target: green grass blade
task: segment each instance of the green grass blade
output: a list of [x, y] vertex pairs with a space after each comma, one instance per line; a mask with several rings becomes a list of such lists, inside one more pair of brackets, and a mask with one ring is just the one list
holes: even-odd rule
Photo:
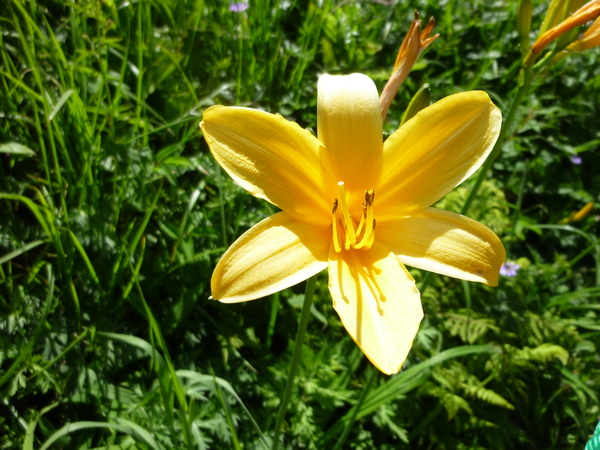
[[212, 390], [216, 392], [217, 384], [229, 394], [234, 397], [247, 415], [266, 449], [270, 448], [270, 444], [252, 415], [242, 400], [229, 382], [221, 378], [210, 375], [197, 373], [197, 372], [189, 370], [178, 370], [176, 373], [178, 377], [189, 380], [192, 388], [194, 384], [206, 386], [211, 386]]
[[325, 434], [323, 441], [327, 441], [335, 437], [342, 431], [353, 415], [358, 419], [372, 413], [379, 407], [419, 386], [429, 377], [431, 368], [436, 365], [448, 360], [475, 354], [488, 353], [498, 353], [501, 351], [497, 347], [489, 345], [469, 345], [448, 349], [398, 374], [393, 376], [387, 381], [369, 393], [357, 413], [352, 409], [332, 426]]
[[53, 274], [51, 265], [47, 264], [49, 285], [42, 313], [33, 336], [21, 350], [19, 353], [17, 358], [0, 378], [0, 388], [9, 380], [11, 376], [19, 367], [24, 360], [29, 357], [33, 350], [35, 345], [44, 331], [46, 324], [46, 319], [49, 313], [53, 302], [55, 278]]
[[162, 450], [163, 448], [152, 436], [149, 432], [140, 426], [130, 421], [120, 418], [117, 423], [104, 422], [84, 421], [70, 423], [64, 426], [51, 435], [38, 450], [46, 450], [52, 446], [52, 444], [62, 437], [74, 432], [87, 429], [112, 429], [127, 434], [136, 440], [136, 441], [148, 446], [154, 450]]
[[30, 250], [37, 247], [42, 244], [49, 242], [45, 240], [36, 240], [24, 245], [24, 246], [17, 250], [15, 250], [1, 257], [0, 258], [0, 264], [7, 262], [20, 255], [25, 253]]
[[54, 236], [50, 229], [50, 227], [48, 223], [41, 212], [39, 208], [33, 201], [28, 198], [21, 195], [0, 193], [0, 199], [15, 200], [23, 203], [29, 208], [36, 218], [38, 222], [45, 232], [49, 238], [54, 240]]
[[71, 230], [67, 228], [66, 230], [71, 238], [72, 242], [82, 258], [87, 269], [94, 282], [100, 287], [100, 281], [94, 268], [85, 250], [75, 235]]

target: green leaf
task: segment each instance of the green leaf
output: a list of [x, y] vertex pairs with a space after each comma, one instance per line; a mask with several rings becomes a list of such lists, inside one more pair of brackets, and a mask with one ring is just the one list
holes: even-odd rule
[[7, 142], [9, 143], [0, 144], [0, 153], [4, 153], [17, 155], [21, 155], [29, 157], [35, 156], [37, 154], [28, 147], [25, 146], [16, 142]]
[[49, 437], [39, 450], [46, 450], [55, 442], [62, 437], [80, 430], [97, 428], [102, 429], [112, 429], [129, 435], [138, 442], [146, 445], [155, 450], [162, 450], [163, 448], [146, 429], [126, 419], [116, 418], [117, 423], [85, 421], [69, 423], [64, 426]]

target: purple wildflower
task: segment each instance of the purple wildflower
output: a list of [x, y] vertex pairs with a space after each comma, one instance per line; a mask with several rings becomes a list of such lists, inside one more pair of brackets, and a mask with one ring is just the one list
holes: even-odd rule
[[570, 157], [571, 161], [574, 164], [579, 165], [583, 162], [582, 161], [581, 157], [575, 155]]
[[500, 271], [500, 275], [509, 277], [513, 277], [517, 275], [517, 273], [520, 268], [520, 267], [517, 263], [511, 262], [506, 262], [501, 266]]
[[249, 5], [245, 3], [240, 2], [238, 3], [234, 3], [230, 5], [229, 10], [232, 12], [244, 12], [247, 8], [248, 10]]

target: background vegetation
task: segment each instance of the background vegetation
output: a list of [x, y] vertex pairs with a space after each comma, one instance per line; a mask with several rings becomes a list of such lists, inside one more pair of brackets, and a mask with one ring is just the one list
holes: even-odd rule
[[[234, 12], [221, 0], [81, 0], [3, 1], [0, 22], [0, 448], [141, 449], [267, 449], [287, 375], [302, 299], [303, 285], [255, 302], [228, 306], [209, 300], [211, 270], [229, 242], [275, 209], [247, 194], [218, 169], [197, 127], [204, 109], [212, 104], [247, 105], [283, 115], [313, 130], [316, 124], [316, 82], [320, 73], [367, 73], [382, 89], [416, 8], [424, 17], [435, 16], [440, 37], [422, 58], [401, 89], [388, 114], [387, 131], [395, 130], [411, 97], [425, 81], [430, 84], [434, 101], [461, 90], [484, 89], [505, 113], [515, 90], [520, 61], [514, 1], [467, 0], [361, 1], [321, 0], [251, 0], [246, 12]], [[503, 277], [497, 289], [434, 275], [423, 293], [425, 319], [402, 374], [390, 378], [375, 371], [345, 331], [332, 307], [325, 277], [319, 279], [296, 391], [284, 428], [285, 448], [404, 449], [582, 449], [599, 417], [600, 263], [599, 217], [593, 213], [580, 222], [566, 223], [562, 219], [599, 197], [600, 56], [596, 49], [567, 57], [538, 78], [519, 111], [515, 127], [468, 215], [493, 228], [505, 242], [509, 259], [521, 265], [516, 277]], [[449, 195], [440, 206], [458, 212], [468, 194], [472, 180]], [[533, 12], [532, 40], [547, 10], [547, 0], [536, 0]], [[412, 270], [419, 283], [425, 274]]]

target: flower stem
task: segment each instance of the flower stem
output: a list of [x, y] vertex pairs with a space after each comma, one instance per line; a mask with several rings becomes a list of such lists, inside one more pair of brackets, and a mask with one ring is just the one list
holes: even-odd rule
[[307, 280], [307, 282], [299, 326], [295, 342], [293, 355], [288, 377], [285, 388], [275, 426], [275, 431], [272, 444], [272, 450], [277, 450], [279, 443], [279, 438], [285, 416], [291, 397], [295, 378], [301, 357], [301, 353], [306, 330], [310, 314], [317, 276], [315, 275]]
[[357, 415], [369, 391], [374, 379], [376, 374], [376, 370], [370, 367], [370, 371], [367, 377], [367, 380], [364, 386], [359, 398], [357, 402], [352, 409], [351, 415], [346, 425], [342, 434], [338, 440], [333, 450], [337, 450], [341, 449], [343, 445], [351, 430]]
[[243, 60], [244, 48], [243, 37], [244, 29], [243, 24], [244, 26], [244, 21], [243, 14], [239, 14], [240, 22], [239, 48], [239, 58], [237, 71], [236, 88], [236, 104], [239, 104], [241, 100], [241, 94], [242, 72]]

